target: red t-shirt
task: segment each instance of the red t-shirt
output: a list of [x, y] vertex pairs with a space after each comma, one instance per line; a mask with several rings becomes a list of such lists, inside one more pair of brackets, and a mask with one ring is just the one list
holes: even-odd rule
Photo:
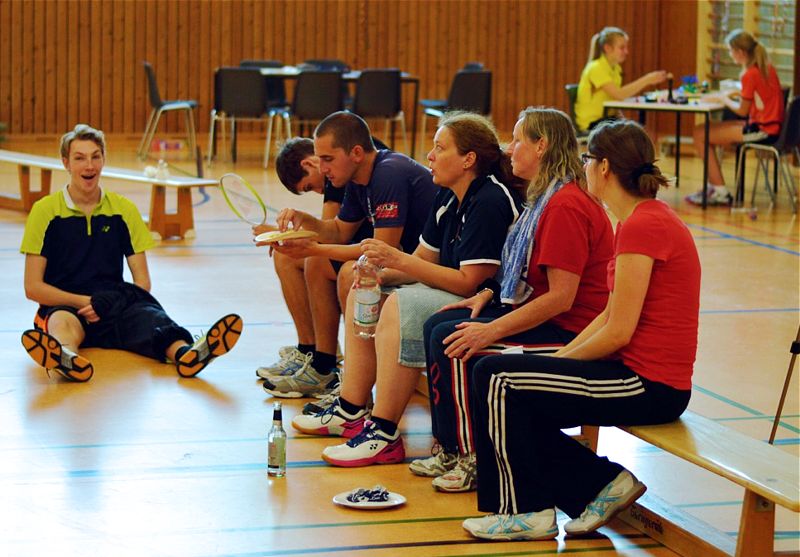
[[605, 280], [607, 266], [613, 254], [613, 232], [608, 218], [601, 205], [573, 182], [563, 186], [549, 201], [540, 218], [535, 234], [527, 281], [533, 287], [533, 293], [529, 301], [550, 291], [545, 271], [548, 266], [580, 275], [580, 283], [571, 309], [553, 318], [549, 322], [564, 329], [577, 333], [584, 329], [607, 305], [608, 291]]
[[[691, 390], [691, 379], [697, 349], [700, 284], [701, 270], [696, 246], [687, 227], [667, 204], [657, 200], [648, 200], [638, 205], [626, 221], [617, 225], [615, 257], [621, 254], [642, 254], [654, 259], [650, 281], [636, 329], [628, 345], [619, 350], [616, 355], [630, 368], [645, 378], [683, 390]], [[615, 259], [608, 264], [608, 288], [613, 291], [615, 268]]]
[[775, 68], [769, 64], [767, 71], [768, 76], [766, 80], [756, 65], [752, 65], [744, 73], [741, 78], [742, 89], [741, 94], [742, 98], [751, 101], [748, 118], [750, 123], [757, 123], [762, 131], [770, 135], [779, 135], [784, 116], [784, 99], [779, 80]]

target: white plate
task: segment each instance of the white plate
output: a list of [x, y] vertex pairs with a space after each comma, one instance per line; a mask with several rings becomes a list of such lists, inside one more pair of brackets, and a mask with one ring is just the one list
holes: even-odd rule
[[348, 507], [365, 510], [374, 510], [394, 507], [402, 505], [406, 502], [406, 498], [398, 493], [390, 492], [388, 494], [388, 500], [384, 502], [349, 502], [346, 497], [352, 493], [352, 491], [347, 491], [338, 494], [333, 497], [333, 502], [336, 504]]
[[256, 242], [277, 242], [287, 240], [310, 238], [316, 237], [318, 235], [316, 232], [307, 230], [288, 230], [284, 232], [276, 231], [271, 231], [260, 234], [254, 238]]

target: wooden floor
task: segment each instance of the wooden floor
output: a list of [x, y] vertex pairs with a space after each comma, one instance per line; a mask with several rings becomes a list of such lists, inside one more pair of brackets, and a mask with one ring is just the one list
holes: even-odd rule
[[[0, 555], [202, 556], [341, 555], [367, 556], [524, 555], [580, 554], [585, 555], [665, 556], [673, 553], [621, 523], [613, 522], [594, 540], [486, 544], [472, 539], [460, 527], [463, 518], [477, 515], [474, 494], [440, 494], [401, 465], [348, 470], [330, 468], [320, 458], [321, 448], [338, 441], [295, 434], [287, 424], [304, 401], [286, 402], [289, 470], [286, 478], [273, 480], [266, 476], [266, 433], [270, 426], [272, 401], [261, 389], [253, 373], [256, 366], [274, 361], [278, 347], [296, 341], [272, 265], [264, 250], [252, 246], [248, 227], [234, 220], [215, 189], [195, 194], [196, 239], [163, 242], [149, 253], [154, 293], [175, 319], [197, 333], [223, 313], [239, 312], [246, 330], [232, 354], [218, 360], [196, 379], [179, 379], [171, 366], [122, 352], [86, 350], [97, 370], [90, 384], [74, 385], [51, 380], [31, 362], [19, 343], [20, 333], [30, 326], [35, 306], [22, 295], [23, 257], [18, 253], [25, 214], [0, 210], [0, 293], [3, 317], [0, 332], [0, 488]], [[800, 315], [798, 222], [782, 192], [777, 208], [770, 210], [761, 196], [756, 220], [717, 207], [704, 212], [679, 200], [698, 186], [701, 169], [696, 159], [684, 158], [681, 189], [666, 195], [693, 232], [703, 265], [700, 341], [691, 409], [760, 440], [768, 437]], [[634, 471], [654, 493], [733, 536], [737, 529], [742, 490], [613, 429], [602, 429], [600, 450]], [[217, 163], [206, 172], [214, 177], [234, 168], [263, 190], [271, 207], [295, 206], [318, 212], [321, 198], [312, 194], [297, 198], [281, 189], [273, 170], [261, 170], [258, 142], [240, 144], [238, 164]], [[379, 483], [408, 497], [408, 504], [395, 510], [368, 512], [337, 507], [330, 500], [338, 492]], [[431, 441], [426, 399], [416, 396], [401, 425], [409, 458], [427, 456]], [[800, 430], [796, 373], [776, 441], [786, 451], [797, 454]], [[798, 515], [778, 509], [775, 549], [799, 550]], [[1, 148], [56, 155], [56, 138], [12, 139]], [[111, 139], [108, 164], [142, 168], [132, 155], [136, 142]], [[106, 187], [126, 194], [147, 212], [148, 188], [109, 181]], [[15, 192], [16, 167], [0, 164], [0, 192]], [[64, 184], [66, 174], [56, 173], [53, 184]], [[192, 164], [178, 160], [177, 166], [189, 170]], [[732, 162], [728, 155], [725, 170], [730, 177]]]

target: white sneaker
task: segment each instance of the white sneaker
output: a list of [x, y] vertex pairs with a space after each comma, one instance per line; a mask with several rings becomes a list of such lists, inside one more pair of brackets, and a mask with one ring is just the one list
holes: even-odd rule
[[337, 368], [333, 368], [326, 374], [319, 373], [308, 360], [306, 364], [292, 375], [276, 376], [264, 379], [262, 386], [266, 392], [276, 397], [285, 398], [299, 398], [315, 396], [324, 396], [333, 390], [339, 383]]
[[354, 437], [343, 444], [325, 448], [322, 453], [322, 459], [335, 466], [350, 467], [368, 466], [374, 464], [390, 464], [402, 462], [405, 458], [404, 441], [397, 430], [394, 435], [389, 435], [380, 429], [374, 421], [366, 420], [362, 430]]
[[[713, 186], [707, 190], [707, 196], [706, 201], [708, 206], [716, 206], [731, 205], [733, 201], [733, 197], [725, 186]], [[702, 205], [703, 190], [698, 191], [685, 197], [685, 201], [694, 205]]]
[[434, 448], [432, 456], [427, 458], [414, 460], [409, 464], [409, 468], [412, 473], [419, 476], [430, 477], [438, 477], [452, 470], [458, 464], [458, 454], [446, 452], [442, 447], [437, 444]]
[[340, 406], [338, 396], [328, 407], [315, 414], [304, 414], [296, 415], [292, 421], [292, 426], [299, 431], [308, 434], [319, 435], [342, 436], [350, 439], [362, 431], [365, 421], [369, 416], [367, 409], [363, 409], [351, 415]]
[[310, 363], [313, 358], [313, 353], [302, 354], [295, 346], [279, 348], [279, 360], [272, 365], [260, 367], [256, 370], [256, 375], [263, 379], [269, 379], [274, 377], [291, 376], [299, 370]]
[[433, 479], [432, 484], [435, 489], [446, 492], [463, 492], [474, 491], [477, 487], [477, 466], [475, 453], [474, 454], [459, 455], [456, 466], [448, 472]]
[[463, 528], [477, 538], [492, 540], [545, 540], [557, 538], [558, 532], [555, 509], [546, 509], [542, 511], [520, 514], [493, 514], [480, 518], [465, 519], [462, 524]]
[[639, 481], [628, 470], [623, 470], [613, 481], [606, 485], [604, 489], [586, 507], [580, 516], [567, 522], [564, 527], [566, 534], [574, 536], [584, 535], [593, 532], [610, 521], [615, 515], [629, 506], [641, 496], [647, 489], [645, 485]]

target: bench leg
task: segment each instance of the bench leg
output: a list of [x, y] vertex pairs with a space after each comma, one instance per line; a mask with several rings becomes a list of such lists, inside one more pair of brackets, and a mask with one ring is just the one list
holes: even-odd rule
[[773, 555], [775, 515], [774, 503], [746, 489], [740, 520], [740, 526], [735, 553], [736, 557], [743, 557], [759, 555]]
[[582, 425], [580, 429], [580, 433], [576, 436], [574, 438], [589, 449], [596, 453], [597, 449], [599, 433], [599, 426]]
[[50, 193], [52, 171], [49, 169], [41, 169], [40, 174], [40, 187], [39, 191], [32, 191], [30, 181], [30, 166], [26, 165], [18, 165], [18, 175], [20, 194], [19, 198], [12, 196], [0, 195], [0, 208], [26, 211], [30, 211], [31, 207], [36, 201]]
[[183, 238], [194, 238], [193, 210], [191, 200], [191, 189], [187, 187], [177, 189], [177, 211], [173, 213], [166, 213], [166, 187], [152, 184], [149, 223], [149, 228], [154, 235], [159, 234], [161, 239], [176, 236]]

